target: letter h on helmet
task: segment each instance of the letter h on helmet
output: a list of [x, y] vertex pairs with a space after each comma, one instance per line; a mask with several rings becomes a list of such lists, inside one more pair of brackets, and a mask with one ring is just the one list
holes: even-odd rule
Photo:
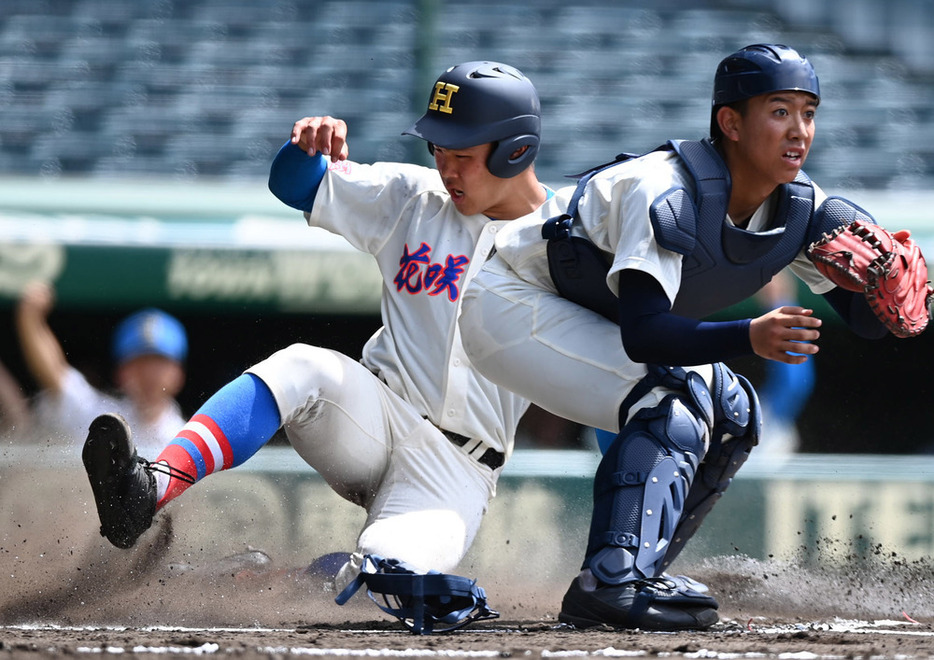
[[[494, 146], [487, 163], [490, 172], [501, 179], [514, 177], [530, 166], [537, 155], [540, 142], [541, 124], [541, 111], [539, 97], [531, 81], [516, 68], [498, 62], [476, 61], [456, 65], [446, 70], [437, 80], [432, 89], [425, 114], [403, 133], [426, 140], [431, 151], [435, 145], [447, 149], [463, 149], [492, 142]], [[520, 155], [512, 156], [523, 147], [528, 147]]]

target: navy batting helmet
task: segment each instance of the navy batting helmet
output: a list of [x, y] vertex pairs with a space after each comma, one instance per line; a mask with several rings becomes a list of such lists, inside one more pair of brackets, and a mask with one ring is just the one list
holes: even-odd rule
[[[493, 175], [502, 178], [509, 178], [517, 175], [531, 165], [537, 154], [540, 142], [541, 122], [540, 99], [531, 81], [516, 68], [497, 62], [475, 61], [456, 65], [446, 70], [436, 81], [429, 98], [427, 112], [402, 134], [413, 135], [428, 141], [430, 149], [434, 145], [448, 149], [463, 149], [487, 143], [495, 143], [486, 165]], [[511, 156], [523, 146], [529, 147], [515, 159]]]
[[809, 61], [792, 48], [779, 44], [754, 44], [746, 47], [724, 58], [717, 67], [712, 98], [711, 135], [716, 136], [720, 134], [715, 115], [721, 106], [775, 91], [801, 91], [811, 93], [820, 101], [819, 81]]

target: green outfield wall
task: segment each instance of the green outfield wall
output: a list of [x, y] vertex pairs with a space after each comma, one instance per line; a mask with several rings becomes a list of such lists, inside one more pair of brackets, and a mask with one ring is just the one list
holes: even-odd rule
[[[61, 306], [92, 310], [117, 306], [150, 305], [206, 310], [245, 309], [253, 313], [297, 312], [373, 314], [379, 311], [380, 278], [372, 259], [349, 246], [342, 238], [305, 224], [300, 213], [285, 206], [271, 195], [262, 181], [234, 183], [176, 183], [168, 181], [110, 182], [62, 179], [0, 179], [0, 302], [14, 300], [26, 280], [40, 278], [55, 283]], [[863, 193], [850, 195], [887, 227], [910, 229], [926, 254], [934, 254], [934, 194], [920, 193]]]

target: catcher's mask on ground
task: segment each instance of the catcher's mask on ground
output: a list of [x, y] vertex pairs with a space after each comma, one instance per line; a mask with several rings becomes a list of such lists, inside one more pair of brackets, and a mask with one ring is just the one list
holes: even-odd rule
[[[334, 600], [340, 605], [345, 604], [362, 585], [366, 584], [368, 596], [385, 612], [399, 619], [414, 634], [424, 634], [449, 632], [463, 627], [475, 621], [498, 618], [500, 614], [488, 607], [484, 590], [468, 578], [431, 571], [427, 573], [419, 573], [403, 562], [393, 559], [386, 559], [373, 555], [366, 555], [359, 575]], [[379, 594], [383, 602], [379, 601], [374, 594]]]

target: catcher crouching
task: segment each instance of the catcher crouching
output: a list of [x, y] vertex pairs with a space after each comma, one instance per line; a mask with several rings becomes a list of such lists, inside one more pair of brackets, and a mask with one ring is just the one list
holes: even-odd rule
[[719, 619], [715, 591], [676, 574], [676, 560], [759, 441], [764, 413], [752, 384], [724, 363], [747, 355], [795, 366], [817, 354], [823, 319], [798, 304], [782, 304], [753, 318], [715, 318], [755, 294], [780, 273], [788, 272], [823, 299], [855, 335], [868, 339], [916, 336], [928, 325], [932, 293], [923, 256], [906, 231], [888, 233], [852, 202], [826, 194], [802, 169], [814, 139], [821, 94], [817, 75], [807, 58], [783, 44], [752, 44], [724, 58], [716, 69], [710, 114], [710, 137], [701, 140], [673, 139], [642, 155], [625, 153], [580, 175], [565, 212], [542, 223], [513, 223], [496, 233], [495, 250], [465, 290], [459, 323], [468, 358], [484, 376], [554, 414], [597, 429], [603, 457], [594, 475], [591, 526], [579, 571], [562, 599], [559, 621], [581, 628], [600, 626], [668, 630], [712, 627]]

